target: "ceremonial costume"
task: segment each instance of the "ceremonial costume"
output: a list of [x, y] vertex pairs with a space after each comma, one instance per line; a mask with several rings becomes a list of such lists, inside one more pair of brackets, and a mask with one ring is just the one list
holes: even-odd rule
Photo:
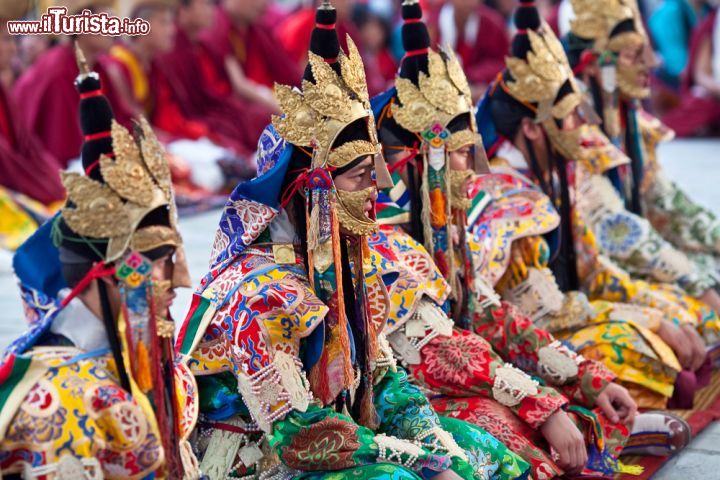
[[[406, 373], [397, 366], [383, 333], [388, 313], [387, 292], [379, 272], [367, 256], [366, 235], [377, 230], [377, 223], [364, 212], [366, 203], [375, 199], [374, 179], [368, 188], [349, 192], [336, 187], [336, 177], [377, 155], [378, 148], [362, 62], [354, 44], [348, 38], [349, 54], [341, 52], [334, 27], [335, 11], [326, 4], [319, 8], [301, 92], [282, 85], [275, 88], [283, 112], [259, 139], [258, 178], [237, 187], [228, 201], [215, 238], [210, 271], [202, 281], [178, 340], [179, 351], [197, 376], [200, 385], [202, 409], [210, 437], [201, 468], [214, 478], [269, 470], [273, 455], [264, 455], [258, 446], [257, 432], [263, 433], [280, 462], [272, 471], [290, 478], [330, 478], [356, 475], [365, 478], [428, 478], [451, 468], [464, 478], [514, 478], [526, 476], [527, 465], [484, 431], [456, 420], [439, 418], [424, 395], [408, 382]], [[388, 182], [382, 156], [375, 159], [379, 181]]]
[[[615, 376], [598, 363], [583, 358], [570, 351], [508, 303], [502, 302], [472, 267], [468, 249], [452, 244], [453, 230], [460, 232], [460, 242], [465, 242], [465, 210], [472, 203], [463, 190], [463, 184], [477, 172], [487, 173], [487, 166], [474, 123], [468, 83], [457, 60], [451, 52], [437, 53], [429, 49], [429, 40], [418, 2], [406, 1], [403, 5], [403, 43], [408, 54], [402, 62], [394, 88], [373, 100], [380, 138], [391, 163], [395, 186], [379, 195], [378, 218], [383, 225], [381, 232], [371, 237], [370, 245], [383, 276], [399, 275], [390, 285], [391, 312], [388, 331], [390, 344], [418, 383], [432, 393], [432, 403], [439, 411], [484, 427], [533, 465], [533, 478], [552, 478], [563, 473], [550, 456], [546, 442], [537, 430], [557, 410], [571, 408], [592, 454], [586, 472], [611, 473], [629, 432], [625, 426], [612, 424], [599, 411], [591, 412], [595, 399]], [[474, 170], [453, 170], [449, 159], [451, 152], [470, 147], [475, 149]], [[400, 227], [405, 226], [425, 244], [425, 248]], [[457, 329], [445, 313], [450, 309], [455, 316]], [[539, 223], [551, 215], [536, 212]], [[529, 376], [543, 378], [543, 386]]]
[[[96, 72], [88, 72], [82, 58], [76, 85], [81, 98], [80, 119], [85, 140], [81, 157], [86, 174], [65, 173], [61, 176], [69, 198], [61, 212], [46, 223], [18, 250], [13, 263], [20, 281], [31, 329], [11, 344], [0, 367], [0, 467], [3, 475], [18, 473], [25, 478], [124, 478], [139, 479], [154, 475], [175, 478], [199, 478], [199, 472], [187, 439], [195, 424], [198, 404], [195, 380], [184, 365], [175, 365], [172, 344], [174, 326], [167, 310], [168, 290], [188, 283], [182, 243], [175, 224], [175, 214], [169, 170], [163, 151], [145, 119], [138, 122], [136, 138], [115, 121]], [[155, 262], [162, 262], [163, 275], [157, 274]], [[168, 257], [174, 253], [178, 261], [174, 265]]]
[[[596, 110], [602, 119], [602, 129], [614, 143], [621, 146], [631, 161], [626, 167], [608, 166], [606, 174], [625, 202], [627, 212], [621, 208], [622, 204], [613, 200], [607, 184], [596, 186], [597, 201], [616, 204], [612, 215], [598, 221], [591, 217], [586, 218], [588, 225], [595, 233], [600, 249], [633, 275], [656, 282], [677, 284], [693, 297], [701, 297], [707, 290], [718, 286], [720, 223], [712, 212], [694, 203], [684, 191], [663, 173], [656, 154], [657, 145], [672, 138], [673, 133], [643, 109], [639, 102], [651, 94], [646, 85], [649, 72], [648, 60], [638, 60], [639, 64], [627, 66], [618, 58], [624, 49], [636, 49], [644, 56], [651, 55], [649, 42], [634, 0], [598, 2], [574, 0], [572, 4], [577, 17], [571, 24], [569, 40], [569, 56], [579, 76], [586, 81]], [[704, 305], [689, 300], [690, 311], [694, 314], [707, 343], [712, 346], [717, 343], [718, 317]], [[592, 63], [603, 71], [602, 79], [586, 73], [585, 68]]]
[[[646, 306], [665, 306], [669, 301], [651, 291], [645, 284], [633, 283], [628, 275], [608, 259], [600, 256], [591, 230], [586, 225], [590, 213], [600, 218], [607, 217], [611, 203], [597, 204], [597, 211], [589, 211], [586, 204], [597, 199], [591, 192], [599, 171], [622, 162], [624, 157], [596, 127], [583, 123], [572, 128], [561, 128], [562, 122], [579, 109], [589, 118], [560, 42], [546, 27], [538, 34], [539, 20], [531, 22], [532, 30], [515, 38], [518, 54], [508, 60], [508, 68], [492, 87], [479, 107], [477, 118], [484, 140], [495, 156], [503, 158], [514, 167], [525, 171], [551, 196], [560, 212], [560, 227], [549, 239], [553, 245], [552, 250], [543, 239], [533, 237], [549, 231], [536, 224], [521, 203], [512, 206], [512, 189], [485, 189], [497, 199], [495, 209], [509, 219], [502, 229], [487, 228], [487, 222], [495, 215], [490, 209], [490, 217], [480, 221], [474, 232], [475, 241], [493, 245], [490, 254], [478, 261], [488, 269], [488, 276], [498, 287], [506, 298], [511, 298], [530, 315], [543, 322], [557, 335], [570, 341], [583, 356], [604, 361], [632, 391], [641, 406], [662, 406], [673, 393], [673, 384], [680, 368], [672, 350], [652, 332], [659, 330], [662, 313]], [[524, 136], [515, 141], [525, 140], [526, 154], [522, 153], [509, 141], [517, 136], [520, 123], [524, 118], [533, 119], [542, 126], [543, 135], [547, 135], [548, 165], [540, 166], [532, 143]], [[574, 293], [564, 296], [559, 292], [575, 292], [581, 288], [594, 300], [633, 302], [645, 306], [641, 308], [620, 304], [598, 303], [590, 307], [584, 295]], [[696, 385], [682, 393], [691, 399]], [[521, 178], [520, 184], [526, 189], [530, 181]], [[560, 66], [550, 68], [550, 58]], [[686, 313], [674, 304], [674, 312]], [[514, 208], [509, 213], [503, 204]]]

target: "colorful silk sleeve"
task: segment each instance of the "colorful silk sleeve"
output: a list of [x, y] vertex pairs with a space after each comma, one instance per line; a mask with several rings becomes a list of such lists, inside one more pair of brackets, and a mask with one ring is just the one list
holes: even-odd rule
[[660, 234], [679, 248], [690, 251], [716, 254], [720, 254], [720, 220], [712, 212], [696, 203], [675, 183], [671, 180], [660, 169], [655, 176], [655, 180], [644, 196], [647, 217]]
[[453, 330], [451, 337], [437, 336], [421, 349], [422, 360], [420, 364], [409, 366], [414, 377], [435, 392], [455, 397], [474, 396], [482, 396], [513, 404], [509, 406], [512, 411], [532, 428], [536, 428], [543, 424], [551, 415], [568, 403], [566, 398], [551, 387], [538, 386], [535, 392], [526, 395], [517, 402], [508, 402], [501, 388], [504, 379], [498, 378], [497, 371], [501, 372], [504, 365], [502, 358], [494, 352], [486, 340], [471, 332]]
[[407, 374], [402, 368], [395, 370], [389, 370], [375, 387], [375, 403], [380, 422], [379, 430], [383, 433], [400, 438], [418, 442], [431, 451], [454, 456], [464, 456], [460, 449], [451, 438], [447, 438], [440, 425], [439, 419], [425, 395], [414, 385], [409, 382]]
[[473, 319], [473, 330], [487, 340], [505, 361], [512, 363], [520, 369], [538, 376], [567, 396], [584, 404], [592, 405], [599, 394], [615, 376], [595, 362], [585, 359], [558, 341], [548, 332], [534, 325], [532, 321], [510, 304], [503, 301], [500, 306], [492, 307], [476, 314]]
[[556, 348], [572, 359], [576, 361], [578, 369], [576, 380], [569, 381], [557, 387], [561, 392], [581, 405], [591, 408], [594, 407], [597, 398], [609, 383], [611, 383], [616, 379], [616, 375], [604, 366], [603, 364], [593, 360], [585, 359], [569, 348], [562, 344], [556, 344]]
[[608, 179], [602, 175], [591, 174], [581, 182], [578, 189], [578, 206], [576, 210], [576, 225], [587, 225], [594, 233], [600, 252], [607, 255], [630, 274], [651, 279], [663, 283], [676, 283], [693, 296], [699, 296], [718, 282], [713, 273], [700, 268], [681, 251], [665, 240], [653, 227], [648, 220], [626, 210], [623, 202]]

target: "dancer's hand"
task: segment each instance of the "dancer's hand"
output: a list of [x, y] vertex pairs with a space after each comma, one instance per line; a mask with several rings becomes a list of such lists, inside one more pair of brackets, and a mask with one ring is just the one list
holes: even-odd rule
[[713, 288], [709, 288], [711, 289], [706, 290], [703, 294], [699, 299], [712, 309], [720, 316], [720, 294]]
[[637, 405], [625, 388], [615, 383], [609, 383], [596, 399], [596, 404], [613, 424], [621, 422], [629, 426], [634, 420], [637, 413]]
[[686, 336], [680, 328], [670, 321], [666, 320], [662, 320], [659, 329], [657, 333], [666, 344], [671, 347], [683, 369], [692, 370], [693, 360], [693, 356], [692, 347]]
[[558, 456], [557, 461], [558, 466], [564, 470], [567, 474], [579, 474], [587, 463], [588, 456], [584, 437], [575, 424], [569, 417], [565, 411], [559, 410], [548, 418], [541, 428], [541, 432], [546, 440]]
[[705, 342], [704, 341], [693, 325], [685, 324], [680, 327], [686, 337], [691, 349], [692, 355], [692, 370], [695, 371], [701, 367], [705, 361], [707, 355]]

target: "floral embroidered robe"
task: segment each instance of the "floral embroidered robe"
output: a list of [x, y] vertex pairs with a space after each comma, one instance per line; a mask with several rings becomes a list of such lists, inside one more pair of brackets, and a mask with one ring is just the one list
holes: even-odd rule
[[[590, 297], [634, 303], [660, 309], [677, 324], [689, 323], [695, 326], [708, 345], [716, 345], [720, 340], [720, 318], [710, 307], [695, 298], [715, 283], [717, 276], [690, 259], [659, 234], [648, 220], [626, 210], [623, 201], [604, 173], [609, 169], [624, 163], [627, 159], [613, 146], [591, 159], [571, 163], [569, 169], [574, 181], [574, 224], [576, 251], [578, 252], [580, 277], [588, 283]], [[631, 275], [639, 280], [630, 279]]]
[[[586, 228], [580, 242], [576, 242], [582, 282], [589, 286], [587, 298], [582, 292], [561, 292], [549, 267], [550, 249], [542, 235], [552, 231], [559, 223], [559, 218], [550, 201], [529, 179], [495, 158], [494, 174], [476, 178], [471, 188], [474, 204], [469, 211], [469, 248], [475, 269], [494, 286], [503, 298], [514, 304], [541, 328], [568, 342], [585, 357], [602, 362], [628, 386], [639, 403], [648, 407], [663, 406], [672, 395], [674, 381], [681, 368], [673, 352], [652, 330], [657, 330], [662, 313], [647, 305], [658, 306], [663, 299], [640, 285], [621, 270], [599, 256], [590, 231]], [[634, 302], [638, 306], [616, 302]], [[670, 304], [676, 311], [681, 308]]]
[[644, 110], [640, 110], [637, 117], [645, 152], [641, 189], [643, 213], [658, 232], [668, 241], [687, 255], [698, 269], [717, 279], [720, 271], [720, 221], [713, 212], [695, 202], [674, 182], [666, 175], [657, 159], [657, 147], [660, 142], [669, 141], [674, 137], [674, 132]]
[[[11, 344], [0, 367], [0, 469], [2, 475], [20, 474], [25, 478], [79, 478], [140, 479], [152, 476], [162, 469], [165, 457], [152, 406], [141, 392], [137, 397], [121, 387], [113, 357], [107, 348], [84, 352], [64, 338], [49, 333], [50, 325], [62, 310], [57, 300], [48, 298], [39, 292], [23, 290], [27, 316], [31, 323], [30, 329]], [[186, 365], [176, 365], [174, 371], [180, 416], [177, 420], [182, 448], [190, 448], [187, 442], [198, 416], [197, 385]]]
[[[439, 412], [479, 425], [502, 441], [532, 465], [534, 478], [552, 478], [563, 473], [552, 460], [547, 446], [537, 430], [556, 410], [576, 405], [589, 408], [574, 417], [584, 431], [590, 450], [607, 445], [607, 455], [617, 459], [628, 434], [626, 427], [612, 424], [598, 411], [591, 412], [596, 397], [615, 376], [600, 364], [582, 358], [555, 340], [549, 333], [535, 327], [529, 319], [505, 302], [490, 305], [474, 315], [471, 330], [456, 329], [441, 307], [449, 297], [450, 288], [425, 248], [399, 227], [386, 225], [369, 239], [373, 258], [384, 276], [398, 276], [389, 286], [391, 309], [387, 330], [389, 343], [419, 386], [431, 394], [432, 403]], [[587, 473], [607, 470], [607, 464], [588, 464]], [[603, 427], [598, 434], [595, 425]]]
[[[252, 243], [278, 212], [259, 207], [260, 217], [244, 223], [243, 228], [255, 232], [243, 237], [241, 251], [225, 257], [205, 278], [201, 284], [178, 340], [179, 350], [198, 379], [201, 395], [201, 410], [210, 421], [226, 425], [241, 417], [247, 443], [239, 452], [241, 471], [252, 472], [253, 462], [244, 462], [243, 452], [257, 451], [261, 432], [282, 464], [274, 466], [296, 478], [331, 478], [335, 475], [360, 475], [364, 478], [429, 478], [450, 467], [464, 478], [525, 478], [528, 465], [483, 430], [456, 420], [438, 417], [426, 397], [408, 381], [406, 372], [396, 366], [391, 350], [381, 333], [378, 357], [374, 359], [374, 403], [381, 423], [376, 431], [361, 425], [344, 409], [336, 411], [336, 400], [324, 404], [307, 379], [305, 361], [316, 348], [326, 348], [323, 331], [326, 325], [328, 308], [311, 290], [301, 255], [295, 255], [292, 263], [276, 264], [272, 243]], [[376, 273], [368, 271], [365, 279], [375, 311], [387, 312], [385, 289]], [[233, 242], [219, 231], [216, 243], [216, 252]], [[353, 391], [342, 391], [340, 397], [353, 396]]]

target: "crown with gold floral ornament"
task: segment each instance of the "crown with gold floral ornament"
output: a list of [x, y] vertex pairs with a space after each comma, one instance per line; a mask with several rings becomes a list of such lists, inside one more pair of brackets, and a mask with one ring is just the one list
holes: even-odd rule
[[546, 23], [541, 21], [533, 0], [522, 0], [515, 15], [517, 32], [513, 42], [513, 55], [506, 58], [507, 71], [501, 86], [514, 98], [536, 112], [536, 120], [544, 120], [551, 117], [563, 119], [582, 103], [582, 95], [576, 83], [566, 55], [560, 42]]
[[476, 135], [473, 130], [467, 129], [452, 133], [447, 128], [454, 119], [465, 114], [472, 117], [472, 103], [470, 87], [461, 65], [452, 49], [445, 49], [440, 52], [433, 51], [430, 47], [430, 40], [427, 28], [422, 21], [422, 10], [417, 0], [405, 0], [402, 5], [403, 29], [403, 46], [406, 52], [395, 80], [395, 86], [397, 93], [396, 101], [392, 103], [392, 116], [397, 124], [408, 131], [420, 135], [423, 140], [433, 147], [439, 148], [445, 145], [451, 150], [455, 150], [465, 145], [476, 143]]
[[148, 251], [163, 245], [179, 247], [181, 242], [176, 226], [170, 169], [163, 149], [147, 121], [143, 117], [136, 121], [135, 136], [113, 119], [109, 103], [102, 94], [98, 74], [88, 71], [83, 54], [76, 48], [80, 73], [76, 82], [81, 98], [81, 118], [85, 140], [81, 159], [86, 174], [64, 171], [61, 175], [68, 197], [65, 207], [61, 211], [59, 232], [63, 245], [73, 249], [89, 249], [93, 258], [110, 262], [118, 259], [129, 250]]
[[[313, 148], [313, 168], [342, 168], [360, 157], [380, 153], [370, 105], [363, 63], [357, 48], [349, 35], [347, 39], [348, 51], [347, 56], [341, 49], [336, 61], [339, 68], [334, 68], [322, 57], [312, 51], [308, 52], [308, 67], [311, 73], [311, 79], [306, 75], [299, 90], [288, 86], [276, 84], [274, 93], [284, 114], [272, 117], [272, 123], [283, 139], [294, 145]], [[334, 150], [332, 145], [342, 130], [352, 123], [361, 119], [367, 119], [367, 130], [370, 141], [360, 140], [345, 143]], [[327, 3], [318, 9], [319, 15], [324, 11], [335, 13]]]
[[576, 17], [570, 23], [571, 33], [579, 37], [593, 42], [593, 49], [600, 54], [608, 50], [617, 53], [625, 46], [631, 44], [643, 44], [647, 42], [647, 36], [639, 16], [638, 4], [632, 0], [571, 0], [571, 4]]

